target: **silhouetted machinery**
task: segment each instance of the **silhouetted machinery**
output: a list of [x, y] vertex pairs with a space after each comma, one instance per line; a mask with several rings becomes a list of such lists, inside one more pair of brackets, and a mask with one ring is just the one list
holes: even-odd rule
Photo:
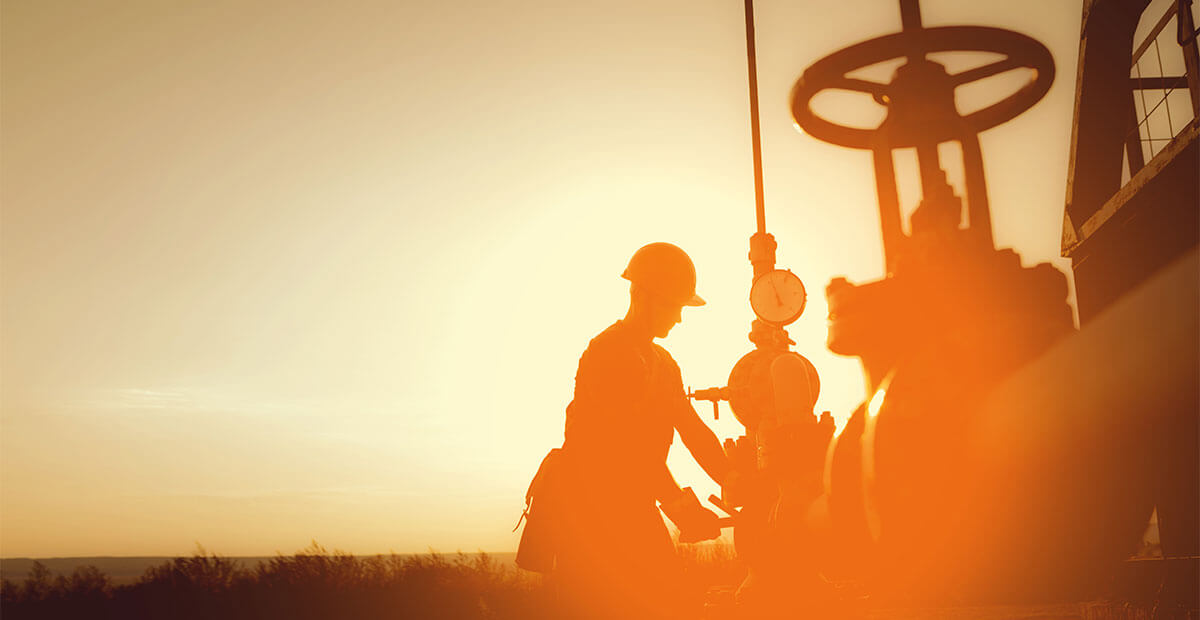
[[[1065, 276], [1048, 263], [1025, 268], [1014, 251], [995, 248], [978, 134], [1017, 116], [1043, 98], [1056, 75], [1047, 47], [1015, 31], [973, 26], [923, 28], [917, 0], [899, 0], [903, 30], [837, 51], [807, 68], [791, 93], [792, 116], [802, 131], [825, 142], [873, 152], [887, 277], [859, 285], [838, 278], [828, 285], [830, 351], [861, 358], [870, 393], [826, 451], [831, 426], [812, 415], [819, 383], [810, 362], [791, 351], [784, 326], [799, 314], [781, 292], [796, 285], [774, 268], [774, 240], [764, 232], [759, 176], [759, 232], [751, 239], [751, 261], [755, 266], [753, 350], [735, 365], [727, 387], [699, 395], [727, 399], [748, 434], [728, 449], [756, 479], [745, 497], [726, 502], [744, 506], [735, 532], [739, 553], [773, 597], [797, 596], [819, 571], [825, 578], [860, 582], [878, 599], [897, 601], [1002, 601], [1072, 599], [1094, 595], [1141, 540], [1153, 507], [1174, 506], [1172, 528], [1197, 528], [1195, 498], [1196, 420], [1200, 415], [1195, 166], [1172, 199], [1190, 210], [1191, 232], [1174, 233], [1170, 257], [1142, 261], [1104, 308], [1075, 332]], [[861, 92], [887, 108], [886, 117], [876, 129], [846, 127], [824, 120], [811, 107], [814, 96], [828, 89]], [[954, 98], [957, 86], [1022, 67], [1031, 77], [1017, 92], [970, 114], [961, 114]], [[893, 160], [895, 149], [916, 149], [923, 198], [903, 231]], [[960, 144], [966, 194], [960, 198], [946, 180], [937, 146], [947, 141]], [[954, 74], [933, 56], [954, 51], [991, 52], [1000, 59]], [[902, 59], [889, 84], [856, 77], [855, 71], [890, 59]], [[747, 2], [752, 108], [758, 169], [752, 10]], [[1130, 13], [1135, 26], [1144, 0], [1088, 0]], [[1137, 226], [1121, 224], [1137, 231], [1143, 253], [1155, 253], [1153, 236]], [[1102, 243], [1123, 244], [1122, 230], [1114, 230]], [[1197, 120], [1191, 120], [1192, 156]], [[1090, 251], [1104, 254], [1101, 240]]]

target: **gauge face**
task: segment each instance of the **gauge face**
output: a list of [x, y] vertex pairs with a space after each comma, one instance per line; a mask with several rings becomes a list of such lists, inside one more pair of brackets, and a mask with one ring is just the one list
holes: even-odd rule
[[762, 275], [756, 279], [751, 288], [750, 300], [753, 311], [761, 320], [778, 325], [787, 325], [799, 318], [806, 305], [806, 291], [802, 282], [795, 274], [786, 270], [775, 270]]

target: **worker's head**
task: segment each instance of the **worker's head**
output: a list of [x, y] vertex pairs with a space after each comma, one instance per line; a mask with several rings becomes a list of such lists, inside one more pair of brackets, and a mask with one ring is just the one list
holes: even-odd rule
[[695, 268], [691, 260], [683, 250], [671, 244], [659, 242], [644, 246], [634, 254], [622, 276], [631, 282], [631, 298], [630, 315], [647, 327], [653, 337], [665, 337], [674, 325], [681, 321], [681, 311], [684, 306], [698, 306], [706, 304], [695, 292], [696, 278]]

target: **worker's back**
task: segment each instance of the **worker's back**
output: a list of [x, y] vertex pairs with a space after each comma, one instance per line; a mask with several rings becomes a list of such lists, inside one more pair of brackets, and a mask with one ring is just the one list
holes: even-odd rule
[[592, 340], [579, 361], [573, 400], [567, 409], [564, 448], [570, 459], [581, 468], [577, 473], [602, 486], [605, 491], [623, 499], [654, 501], [653, 488], [646, 488], [650, 475], [662, 467], [674, 434], [670, 413], [684, 397], [678, 368], [665, 350], [654, 344], [637, 340], [619, 320]]
[[563, 449], [564, 475], [563, 537], [556, 564], [565, 602], [603, 618], [637, 612], [639, 616], [669, 616], [680, 598], [680, 565], [655, 500], [665, 470], [665, 460], [675, 431], [669, 413], [684, 398], [677, 365], [660, 346], [637, 340], [619, 320], [591, 341], [580, 361], [573, 400], [567, 410], [565, 440]]

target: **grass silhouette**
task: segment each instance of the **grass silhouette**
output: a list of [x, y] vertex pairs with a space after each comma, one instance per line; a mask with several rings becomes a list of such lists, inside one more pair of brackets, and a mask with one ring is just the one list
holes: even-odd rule
[[[340, 551], [329, 552], [315, 542], [293, 555], [280, 555], [247, 568], [238, 561], [199, 550], [190, 557], [178, 557], [149, 568], [132, 584], [117, 585], [95, 566], [78, 566], [71, 574], [54, 576], [45, 565], [35, 562], [24, 581], [0, 580], [0, 617], [6, 620], [77, 618], [98, 619], [184, 619], [335, 618], [340, 620], [417, 618], [426, 619], [557, 619], [553, 590], [538, 574], [522, 571], [482, 553], [354, 556]], [[1151, 578], [1145, 594], [1117, 593], [1086, 603], [985, 608], [939, 608], [945, 618], [1018, 618], [1081, 617], [1090, 620], [1125, 620], [1150, 618], [1160, 606], [1152, 592], [1162, 575], [1146, 574]], [[720, 543], [676, 545], [690, 581], [713, 593], [721, 590], [731, 598], [733, 588], [746, 574], [731, 545]], [[914, 617], [915, 610], [891, 610], [876, 609], [863, 617]], [[1195, 613], [1168, 605], [1165, 617], [1193, 618]]]
[[[356, 556], [336, 550], [331, 553], [315, 542], [293, 555], [280, 555], [250, 567], [200, 548], [190, 557], [179, 557], [147, 569], [133, 584], [117, 585], [95, 566], [79, 566], [69, 575], [54, 576], [42, 563], [35, 563], [24, 582], [0, 580], [0, 614], [6, 620], [73, 618], [151, 619], [335, 618], [348, 620], [402, 618], [448, 619], [452, 618], [531, 619], [555, 617], [553, 592], [540, 575], [522, 571], [482, 553]], [[742, 571], [728, 545], [679, 545], [680, 554], [692, 578], [703, 584], [736, 583]]]
[[80, 566], [70, 575], [52, 576], [45, 566], [36, 562], [24, 582], [0, 581], [0, 612], [6, 620], [29, 618], [231, 618], [545, 618], [548, 594], [539, 577], [496, 562], [488, 555], [443, 554], [354, 556], [340, 551], [329, 552], [315, 542], [292, 556], [281, 555], [248, 569], [236, 561], [199, 549], [194, 556], [177, 558], [150, 568], [133, 584], [117, 586], [96, 567]]

